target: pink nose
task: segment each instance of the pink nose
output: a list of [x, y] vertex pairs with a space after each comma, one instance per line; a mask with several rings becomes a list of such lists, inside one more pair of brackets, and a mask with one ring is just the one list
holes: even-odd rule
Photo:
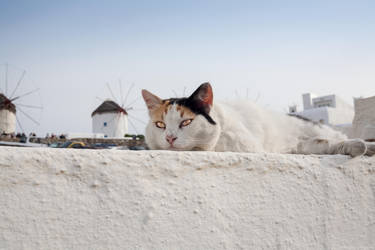
[[167, 135], [169, 136], [166, 136], [166, 141], [167, 139], [168, 143], [172, 145], [173, 143], [177, 138], [178, 137], [171, 136]]

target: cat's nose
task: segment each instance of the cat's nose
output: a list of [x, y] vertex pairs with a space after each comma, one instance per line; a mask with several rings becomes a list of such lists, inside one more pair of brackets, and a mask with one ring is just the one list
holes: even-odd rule
[[178, 137], [167, 135], [166, 138], [167, 142], [172, 145], [173, 143], [177, 138]]

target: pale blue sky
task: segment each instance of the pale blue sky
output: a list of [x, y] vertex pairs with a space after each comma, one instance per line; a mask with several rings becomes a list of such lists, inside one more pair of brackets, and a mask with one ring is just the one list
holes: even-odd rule
[[[105, 84], [109, 82], [120, 99], [118, 80], [122, 80], [126, 90], [132, 82], [136, 85], [129, 98], [128, 103], [140, 96], [140, 89], [145, 88], [164, 98], [174, 95], [172, 89], [181, 95], [185, 86], [191, 92], [202, 82], [209, 81], [213, 84], [215, 99], [236, 99], [236, 94], [254, 99], [259, 95], [258, 103], [282, 111], [294, 103], [301, 104], [301, 94], [310, 91], [322, 95], [336, 93], [350, 103], [353, 96], [370, 96], [375, 94], [375, 1], [369, 1], [65, 1], [0, 1], [0, 63], [8, 63], [23, 68], [41, 90], [44, 109], [40, 127], [36, 128], [25, 124], [26, 129], [32, 129], [43, 135], [48, 132], [91, 132], [91, 112], [100, 102], [96, 97], [105, 98], [110, 96]], [[146, 121], [146, 110], [132, 113]], [[139, 131], [143, 132], [143, 125], [133, 120]], [[134, 107], [145, 108], [140, 98]], [[0, 87], [5, 84], [0, 78]]]

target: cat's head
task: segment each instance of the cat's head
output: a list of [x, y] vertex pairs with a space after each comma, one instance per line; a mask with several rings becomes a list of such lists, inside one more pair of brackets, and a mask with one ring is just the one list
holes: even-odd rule
[[210, 83], [203, 83], [190, 97], [178, 98], [162, 99], [146, 90], [142, 90], [142, 95], [148, 109], [150, 118], [149, 122], [146, 128], [146, 142], [151, 149], [178, 150], [211, 150], [214, 146], [218, 138], [220, 128], [211, 116], [213, 104], [213, 95]]

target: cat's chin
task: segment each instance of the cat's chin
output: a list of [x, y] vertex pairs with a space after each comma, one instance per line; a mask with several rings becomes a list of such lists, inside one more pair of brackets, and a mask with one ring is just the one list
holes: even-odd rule
[[197, 147], [190, 148], [184, 147], [184, 148], [173, 146], [168, 146], [170, 147], [162, 148], [160, 149], [162, 150], [179, 151], [206, 151], [208, 150], [201, 147], [195, 146]]
[[170, 147], [165, 150], [178, 151], [186, 151], [186, 149], [183, 149], [174, 147]]
[[181, 148], [173, 146], [170, 146], [167, 148], [163, 150], [178, 151], [189, 151], [192, 149], [185, 148]]

